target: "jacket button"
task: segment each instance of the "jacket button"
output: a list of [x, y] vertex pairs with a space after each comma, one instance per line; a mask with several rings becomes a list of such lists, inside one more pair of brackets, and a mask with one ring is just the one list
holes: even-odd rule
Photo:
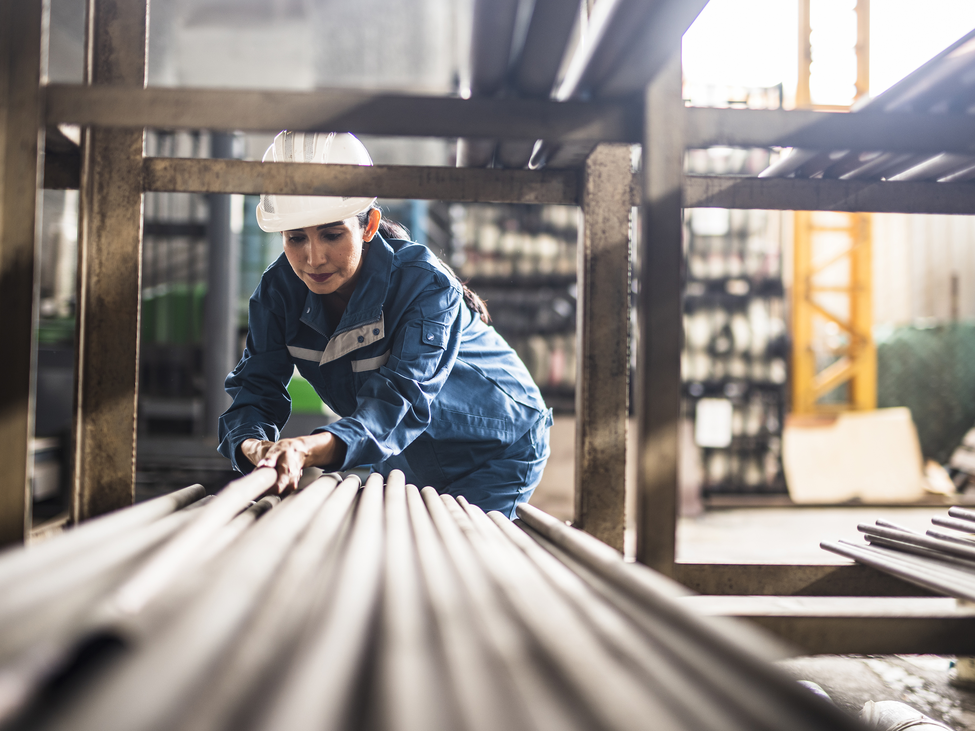
[[310, 313], [310, 308], [307, 308], [306, 310], [306, 314]]
[[429, 340], [433, 340], [434, 339], [434, 335], [431, 334], [427, 336], [428, 341]]
[[359, 336], [358, 339], [357, 339], [359, 343], [363, 343], [365, 339], [364, 336]]
[[372, 332], [372, 333], [374, 336], [378, 336], [380, 332], [381, 331], [377, 328], [374, 328]]

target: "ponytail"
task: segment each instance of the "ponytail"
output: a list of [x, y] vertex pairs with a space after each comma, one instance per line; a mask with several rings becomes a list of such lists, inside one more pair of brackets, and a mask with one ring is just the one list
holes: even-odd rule
[[[465, 303], [469, 309], [477, 315], [486, 324], [490, 324], [491, 318], [485, 303], [474, 291], [469, 288], [466, 282], [460, 279], [449, 265], [442, 261], [440, 263], [461, 286]], [[410, 234], [407, 228], [398, 222], [390, 220], [383, 216], [380, 220], [378, 232], [385, 238], [404, 239], [409, 240]], [[374, 204], [371, 208], [357, 215], [358, 222], [363, 229], [367, 225], [371, 210], [380, 210], [378, 206]]]

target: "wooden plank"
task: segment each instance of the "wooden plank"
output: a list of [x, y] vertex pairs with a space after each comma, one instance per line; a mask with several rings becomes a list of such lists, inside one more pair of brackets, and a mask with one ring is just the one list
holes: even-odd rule
[[53, 84], [45, 88], [47, 124], [65, 123], [109, 127], [275, 131], [283, 129], [319, 131], [347, 131], [359, 134], [436, 137], [470, 137], [533, 140], [544, 138], [558, 141], [635, 142], [640, 140], [639, 110], [621, 102], [560, 102], [543, 99], [463, 99], [450, 97], [407, 95], [340, 89], [307, 91], [278, 91], [160, 88], [145, 89]]
[[669, 62], [647, 89], [645, 114], [643, 227], [640, 249], [636, 408], [638, 428], [637, 449], [637, 560], [668, 576], [673, 574], [676, 532], [678, 436], [681, 397], [680, 358], [682, 339], [682, 177], [684, 144], [683, 137], [679, 38], [674, 45]]
[[578, 175], [576, 171], [552, 170], [537, 171], [494, 169], [475, 169], [429, 166], [388, 166], [312, 165], [300, 163], [262, 163], [249, 161], [166, 158], [147, 158], [144, 163], [144, 190], [177, 192], [370, 196], [454, 201], [574, 205], [578, 203]]
[[43, 129], [39, 134], [40, 102], [39, 92], [42, 0], [0, 3], [0, 307], [4, 320], [4, 356], [0, 370], [0, 458], [4, 466], [0, 473], [0, 546], [24, 541], [31, 525], [29, 471], [29, 442], [33, 429], [32, 406], [33, 311], [34, 296], [35, 224], [37, 217], [37, 192], [42, 179], [38, 163], [38, 152], [43, 144]]
[[600, 145], [589, 157], [585, 165], [582, 202], [583, 225], [578, 252], [577, 340], [578, 362], [576, 385], [575, 525], [622, 552], [625, 517], [625, 474], [628, 378], [629, 246], [630, 218], [631, 153], [629, 145]]
[[[134, 501], [142, 240], [142, 160], [144, 131], [95, 128], [83, 129], [80, 207], [79, 272], [76, 355], [75, 467], [72, 511], [77, 522], [129, 505]], [[147, 0], [117, 3], [106, 0], [89, 0], [88, 64], [86, 76], [89, 83], [139, 88], [145, 85]]]

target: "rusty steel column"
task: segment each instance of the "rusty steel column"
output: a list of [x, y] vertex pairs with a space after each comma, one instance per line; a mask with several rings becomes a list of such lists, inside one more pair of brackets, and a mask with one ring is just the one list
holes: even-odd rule
[[628, 353], [630, 192], [632, 180], [630, 146], [602, 144], [586, 160], [582, 190], [583, 223], [578, 250], [577, 348], [575, 486], [575, 525], [622, 552], [625, 514], [625, 469], [627, 410]]
[[671, 58], [646, 90], [643, 153], [643, 218], [640, 260], [638, 366], [636, 401], [638, 428], [637, 451], [637, 560], [670, 577], [674, 571], [677, 498], [678, 429], [681, 401], [680, 358], [682, 339], [682, 174], [684, 149], [680, 49], [678, 38]]
[[[83, 135], [79, 235], [77, 338], [76, 342], [75, 469], [73, 488], [73, 515], [78, 522], [133, 503], [134, 493], [142, 247], [142, 167], [144, 130], [86, 128]], [[145, 87], [148, 0], [89, 0], [86, 34], [86, 83]]]
[[0, 307], [4, 320], [4, 357], [0, 366], [0, 475], [0, 545], [23, 541], [31, 526], [31, 506], [29, 476], [29, 443], [33, 430], [32, 402], [33, 316], [35, 269], [35, 222], [38, 218], [37, 193], [42, 183], [42, 169], [38, 164], [38, 153], [43, 141], [43, 127], [39, 125], [42, 0], [23, 0], [0, 3]]

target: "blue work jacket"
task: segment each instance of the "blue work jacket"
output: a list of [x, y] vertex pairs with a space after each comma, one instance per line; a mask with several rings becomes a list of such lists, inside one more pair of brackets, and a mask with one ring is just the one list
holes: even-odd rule
[[254, 468], [237, 449], [246, 438], [276, 441], [291, 412], [287, 386], [296, 368], [341, 420], [314, 430], [332, 432], [348, 446], [343, 464], [330, 466], [341, 471], [367, 465], [386, 475], [393, 469], [402, 469], [410, 481], [441, 488], [467, 476], [527, 433], [548, 411], [525, 366], [506, 342], [465, 305], [460, 284], [424, 245], [375, 235], [364, 255], [363, 269], [341, 321], [331, 323], [320, 296], [312, 293], [295, 273], [283, 253], [265, 272], [249, 303], [248, 335], [243, 357], [225, 382], [234, 403], [220, 418], [220, 450], [241, 473]]

